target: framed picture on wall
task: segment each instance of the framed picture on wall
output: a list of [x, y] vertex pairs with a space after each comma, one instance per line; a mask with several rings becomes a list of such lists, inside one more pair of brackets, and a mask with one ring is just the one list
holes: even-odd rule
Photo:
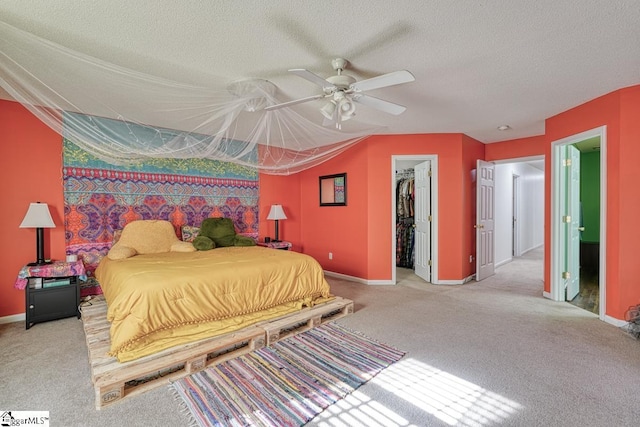
[[319, 184], [320, 206], [347, 206], [347, 177], [345, 173], [331, 175], [321, 176], [319, 178]]

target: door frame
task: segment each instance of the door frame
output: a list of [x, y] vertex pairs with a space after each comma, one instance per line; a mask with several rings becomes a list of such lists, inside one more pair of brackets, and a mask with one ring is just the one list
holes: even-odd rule
[[396, 268], [396, 217], [397, 207], [396, 184], [395, 177], [397, 168], [397, 162], [406, 161], [414, 161], [418, 162], [431, 161], [431, 187], [430, 191], [431, 205], [431, 214], [432, 218], [431, 225], [431, 284], [438, 284], [438, 198], [438, 155], [413, 154], [415, 155], [391, 155], [391, 221], [390, 227], [391, 229], [391, 281], [392, 285], [397, 285]]
[[550, 269], [550, 293], [546, 296], [555, 301], [565, 301], [564, 283], [561, 276], [563, 271], [561, 255], [562, 223], [562, 195], [560, 189], [560, 178], [562, 170], [561, 157], [561, 146], [572, 144], [594, 137], [600, 137], [600, 233], [599, 256], [599, 318], [605, 322], [606, 310], [606, 235], [607, 189], [607, 158], [606, 141], [607, 129], [605, 125], [551, 142], [551, 184], [550, 188], [551, 210]]
[[[549, 167], [547, 156], [543, 154], [544, 155], [539, 155], [493, 160], [491, 161], [497, 165], [495, 166], [502, 165], [521, 164], [536, 163], [542, 160], [544, 167], [542, 171], [544, 181], [543, 186], [544, 195], [543, 193], [543, 200], [546, 206], [546, 193], [547, 171]], [[547, 229], [545, 207], [544, 206], [541, 213], [543, 222], [542, 246], [545, 253], [549, 249], [545, 246], [546, 238], [546, 231]], [[521, 243], [522, 240], [522, 231], [520, 227], [518, 227], [519, 234], [518, 238]], [[544, 258], [541, 262], [543, 265], [543, 272], [542, 277], [545, 278], [544, 271], [545, 266], [544, 263]], [[523, 254], [522, 250], [520, 250], [520, 256], [524, 255]], [[508, 261], [504, 261], [499, 265], [501, 265]], [[520, 204], [522, 201], [522, 196], [520, 199]], [[513, 255], [509, 260], [513, 260]], [[522, 183], [520, 183], [520, 187], [522, 187]], [[520, 190], [520, 194], [522, 194], [522, 190]], [[535, 165], [530, 167], [536, 167]], [[528, 195], [524, 195], [525, 198]]]

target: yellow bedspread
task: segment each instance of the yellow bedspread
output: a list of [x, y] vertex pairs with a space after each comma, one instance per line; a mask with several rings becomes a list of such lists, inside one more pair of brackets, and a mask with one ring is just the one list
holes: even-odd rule
[[319, 263], [310, 256], [294, 252], [257, 247], [227, 247], [189, 253], [170, 253], [139, 255], [122, 260], [111, 260], [105, 257], [96, 270], [96, 276], [102, 288], [108, 307], [107, 318], [110, 323], [111, 353], [121, 362], [135, 359], [180, 344], [233, 331], [262, 320], [277, 317], [331, 299], [330, 290]]

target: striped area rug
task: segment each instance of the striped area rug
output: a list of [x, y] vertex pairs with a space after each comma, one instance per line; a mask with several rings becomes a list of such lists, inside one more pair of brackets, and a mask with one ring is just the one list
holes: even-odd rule
[[311, 420], [324, 409], [352, 392], [391, 364], [401, 359], [404, 353], [333, 323], [327, 323], [311, 330], [289, 337], [270, 346], [208, 368], [171, 384], [192, 415], [196, 424], [200, 426], [301, 426]]

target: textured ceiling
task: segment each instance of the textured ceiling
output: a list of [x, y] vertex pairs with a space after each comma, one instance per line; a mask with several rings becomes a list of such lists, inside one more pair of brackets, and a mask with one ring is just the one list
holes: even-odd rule
[[[249, 77], [266, 78], [278, 86], [278, 99], [285, 101], [318, 93], [317, 86], [286, 71], [291, 68], [305, 68], [324, 77], [332, 75], [331, 59], [344, 56], [352, 65], [346, 72], [359, 80], [404, 68], [414, 73], [417, 81], [368, 93], [407, 106], [407, 111], [396, 117], [359, 105], [357, 119], [384, 125], [388, 134], [462, 132], [485, 143], [543, 134], [545, 119], [608, 92], [640, 83], [640, 6], [636, 0], [483, 1], [479, 0], [399, 1], [377, 0], [342, 1], [260, 0], [182, 0], [178, 2], [155, 0], [3, 0], [0, 4], [0, 20], [78, 51], [133, 69], [181, 81], [204, 84], [215, 77], [232, 81]], [[323, 121], [318, 111], [320, 100], [295, 107], [308, 117]], [[508, 124], [512, 130], [499, 132], [497, 126]]]

